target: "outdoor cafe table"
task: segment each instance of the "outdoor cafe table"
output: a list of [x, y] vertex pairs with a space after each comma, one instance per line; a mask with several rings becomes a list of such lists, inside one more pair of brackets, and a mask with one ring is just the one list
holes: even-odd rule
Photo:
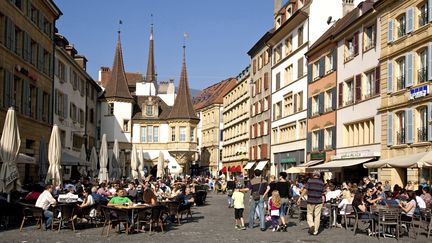
[[135, 215], [137, 211], [137, 210], [144, 209], [151, 207], [150, 205], [146, 204], [135, 204], [131, 205], [111, 205], [112, 207], [120, 209], [124, 209], [124, 210], [128, 211], [128, 214], [131, 215], [131, 225], [135, 225]]

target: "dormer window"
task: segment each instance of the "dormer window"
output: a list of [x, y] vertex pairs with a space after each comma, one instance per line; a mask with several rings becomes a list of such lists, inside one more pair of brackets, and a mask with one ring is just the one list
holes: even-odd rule
[[107, 114], [110, 115], [114, 115], [114, 103], [108, 103], [108, 110]]
[[146, 115], [149, 116], [153, 116], [153, 106], [151, 105], [146, 105]]
[[289, 19], [291, 17], [292, 13], [292, 9], [290, 6], [288, 9], [287, 7], [286, 14], [286, 18]]

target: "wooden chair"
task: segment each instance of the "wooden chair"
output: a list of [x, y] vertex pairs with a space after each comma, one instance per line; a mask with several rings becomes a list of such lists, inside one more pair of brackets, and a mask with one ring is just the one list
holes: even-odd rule
[[[395, 227], [395, 233], [397, 234], [392, 235], [397, 239], [399, 239], [399, 235], [400, 217], [400, 210], [397, 208], [387, 208], [383, 209], [379, 209], [378, 212], [378, 229], [379, 231], [381, 225], [382, 227], [382, 231], [383, 237], [387, 236], [385, 231], [387, 227]], [[380, 238], [380, 232], [378, 232], [378, 238]]]
[[186, 216], [188, 219], [192, 219], [192, 214], [191, 210], [192, 204], [190, 203], [186, 205], [181, 205], [180, 203], [178, 210], [178, 214], [176, 214], [180, 217], [179, 221], [179, 225], [182, 219], [183, 214], [186, 214]]
[[299, 223], [302, 219], [302, 218], [306, 219], [307, 217], [307, 201], [301, 199], [299, 204], [298, 207], [299, 214], [298, 219]]
[[347, 230], [351, 219], [354, 219], [354, 221], [356, 217], [355, 214], [352, 204], [347, 204], [345, 205], [344, 214], [340, 214], [340, 212], [338, 213], [344, 220], [345, 229]]
[[65, 222], [69, 222], [71, 225], [72, 230], [75, 231], [75, 225], [74, 221], [75, 221], [74, 217], [75, 213], [74, 214], [76, 205], [74, 204], [66, 204], [62, 205], [58, 205], [58, 209], [57, 210], [60, 214], [59, 218], [58, 216], [57, 218], [55, 213], [53, 219], [51, 226], [53, 230], [55, 224], [58, 224], [58, 230], [59, 232], [61, 228]]
[[119, 227], [119, 233], [120, 231], [121, 224], [122, 222], [125, 226], [125, 231], [127, 236], [129, 232], [129, 215], [127, 211], [122, 209], [119, 209], [114, 207], [104, 206], [102, 205], [101, 207], [103, 211], [105, 218], [104, 226], [103, 227], [101, 235], [102, 234], [103, 235], [104, 230], [106, 226], [108, 226], [107, 235], [105, 236], [108, 236], [113, 225], [118, 225]]
[[22, 207], [22, 211], [23, 217], [20, 228], [20, 232], [22, 232], [23, 227], [25, 223], [28, 219], [35, 219], [36, 221], [36, 225], [39, 227], [37, 228], [41, 230], [43, 229], [42, 224], [44, 220], [44, 213], [42, 208], [37, 207], [33, 205], [21, 203], [20, 204]]
[[359, 227], [358, 227], [360, 222], [364, 223], [368, 223], [371, 224], [372, 232], [375, 232], [374, 227], [374, 220], [371, 218], [362, 218], [362, 217], [364, 213], [358, 211], [355, 206], [352, 206], [355, 216], [355, 221], [353, 231], [354, 231], [354, 235], [356, 235], [357, 231]]
[[140, 209], [137, 214], [137, 221], [136, 221], [138, 225], [138, 228], [139, 230], [142, 222], [144, 225], [149, 224], [149, 225], [151, 224], [152, 214], [152, 210], [153, 206], [148, 207], [143, 209]]
[[180, 224], [179, 210], [180, 204], [181, 203], [173, 201], [171, 202], [166, 203], [166, 205], [168, 209], [168, 215], [172, 217], [172, 218], [176, 217], [177, 219], [177, 223]]
[[164, 224], [163, 215], [167, 213], [168, 209], [166, 206], [161, 205], [157, 205], [150, 208], [152, 209], [151, 214], [150, 221], [150, 225], [149, 232], [151, 232], [153, 224], [159, 225], [162, 232], [164, 231]]

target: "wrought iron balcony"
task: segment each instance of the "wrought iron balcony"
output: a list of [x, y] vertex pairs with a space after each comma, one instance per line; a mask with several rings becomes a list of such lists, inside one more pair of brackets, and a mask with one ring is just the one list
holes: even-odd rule
[[422, 127], [417, 129], [417, 141], [420, 142], [424, 142], [428, 141], [428, 132], [427, 127]]
[[405, 83], [405, 75], [402, 75], [398, 77], [397, 80], [397, 89], [400, 90], [404, 89], [406, 88]]
[[418, 82], [421, 83], [427, 82], [428, 80], [427, 75], [428, 77], [427, 68], [428, 67], [425, 67], [418, 70]]
[[396, 132], [396, 144], [399, 145], [404, 144], [406, 143], [405, 130], [404, 128], [403, 130]]

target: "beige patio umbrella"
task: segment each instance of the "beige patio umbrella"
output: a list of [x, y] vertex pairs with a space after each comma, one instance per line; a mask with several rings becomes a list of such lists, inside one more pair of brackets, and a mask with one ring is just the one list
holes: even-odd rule
[[125, 153], [126, 152], [122, 151], [120, 153], [119, 161], [120, 169], [120, 173], [121, 177], [126, 176], [125, 167]]
[[145, 178], [144, 165], [143, 151], [141, 148], [138, 153], [138, 162], [139, 160], [138, 167], [139, 177], [140, 179], [144, 179]]
[[97, 177], [97, 167], [98, 159], [96, 149], [93, 145], [90, 157], [90, 174], [93, 178], [96, 174]]
[[88, 164], [86, 156], [86, 149], [84, 144], [83, 143], [80, 150], [80, 154], [79, 156], [80, 162], [79, 171], [82, 177], [83, 176], [87, 176], [87, 168], [86, 168]]
[[110, 178], [115, 180], [120, 178], [121, 174], [120, 176], [121, 171], [119, 171], [120, 167], [119, 162], [119, 146], [118, 141], [119, 140], [115, 139], [111, 157], [111, 163], [109, 164], [110, 170], [109, 169]]
[[99, 170], [99, 180], [102, 181], [107, 181], [109, 180], [107, 167], [108, 163], [108, 152], [107, 147], [106, 134], [103, 134], [102, 139], [100, 151], [99, 156], [100, 169]]
[[0, 156], [3, 163], [0, 172], [0, 192], [8, 193], [8, 202], [10, 199], [10, 195], [9, 193], [13, 190], [21, 191], [21, 183], [19, 179], [18, 168], [17, 170], [16, 161], [18, 155], [21, 142], [20, 135], [15, 112], [13, 108], [9, 108], [8, 112], [7, 112], [2, 134], [0, 142]]
[[138, 161], [136, 147], [135, 145], [132, 146], [131, 157], [131, 176], [133, 179], [137, 179], [139, 178], [138, 167]]
[[164, 156], [161, 150], [159, 153], [157, 168], [157, 177], [162, 178], [163, 176], [163, 172], [164, 160]]
[[51, 135], [48, 148], [48, 156], [49, 166], [46, 178], [45, 183], [51, 183], [56, 186], [60, 185], [62, 183], [62, 179], [60, 171], [61, 169], [60, 163], [61, 161], [62, 152], [62, 148], [60, 136], [60, 132], [57, 125], [55, 124], [54, 124]]

